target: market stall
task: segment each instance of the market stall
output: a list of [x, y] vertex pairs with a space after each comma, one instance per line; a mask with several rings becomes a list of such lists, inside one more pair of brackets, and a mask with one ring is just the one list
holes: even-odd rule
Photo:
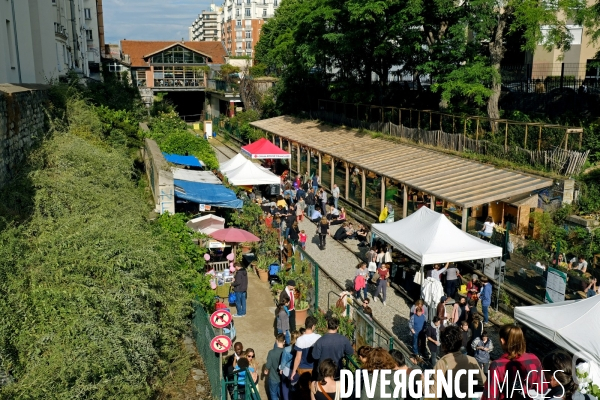
[[209, 205], [214, 207], [235, 208], [242, 208], [243, 204], [242, 200], [238, 199], [233, 191], [221, 185], [207, 183], [193, 182], [175, 179], [174, 181], [175, 197], [203, 205]]
[[600, 337], [598, 333], [600, 329], [600, 294], [586, 299], [528, 306], [515, 307], [514, 314], [516, 320], [573, 354], [590, 363], [590, 376], [596, 384], [600, 384]]
[[253, 159], [291, 159], [291, 154], [281, 149], [277, 146], [265, 138], [261, 138], [255, 142], [242, 147], [241, 150], [243, 154]]
[[234, 169], [228, 170], [222, 173], [227, 177], [230, 184], [237, 186], [264, 185], [281, 184], [281, 178], [268, 170], [247, 160], [246, 163], [241, 165]]
[[212, 214], [208, 214], [203, 216], [192, 219], [187, 222], [186, 225], [195, 231], [203, 233], [209, 235], [217, 230], [224, 229], [225, 219]]

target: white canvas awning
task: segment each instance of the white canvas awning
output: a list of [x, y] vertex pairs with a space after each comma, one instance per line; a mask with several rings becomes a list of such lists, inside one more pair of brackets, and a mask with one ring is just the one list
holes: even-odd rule
[[226, 162], [220, 164], [219, 170], [224, 174], [228, 171], [235, 169], [241, 166], [246, 164], [249, 160], [241, 154], [238, 154]]
[[459, 229], [442, 214], [433, 211], [423, 206], [416, 212], [404, 219], [391, 223], [372, 224], [372, 232], [377, 236], [398, 249], [422, 265], [431, 264], [472, 260], [498, 257], [502, 256], [502, 249], [467, 233]]
[[281, 178], [273, 173], [249, 161], [247, 163], [233, 170], [228, 171], [224, 173], [228, 180], [232, 185], [239, 186], [260, 185], [281, 184]]
[[592, 367], [595, 363], [595, 370], [591, 368], [590, 373], [596, 383], [600, 383], [600, 334], [600, 317], [600, 294], [586, 299], [519, 307], [515, 308], [514, 313], [515, 319], [566, 350], [589, 362]]
[[209, 235], [215, 231], [222, 229], [224, 229], [225, 219], [212, 214], [208, 214], [188, 221], [186, 225], [195, 231], [203, 233]]
[[174, 180], [181, 180], [191, 182], [205, 183], [214, 184], [222, 184], [221, 180], [211, 171], [197, 171], [185, 169], [176, 168], [172, 168], [173, 176]]

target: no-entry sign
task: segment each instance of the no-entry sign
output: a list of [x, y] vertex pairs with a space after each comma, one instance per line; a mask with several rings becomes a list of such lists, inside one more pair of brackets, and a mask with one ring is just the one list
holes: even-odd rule
[[210, 320], [211, 324], [216, 328], [223, 328], [227, 326], [231, 323], [232, 317], [231, 313], [225, 310], [217, 310], [211, 315]]
[[212, 339], [210, 345], [211, 349], [215, 352], [219, 353], [223, 353], [228, 351], [232, 344], [231, 339], [227, 336], [223, 335], [219, 335]]

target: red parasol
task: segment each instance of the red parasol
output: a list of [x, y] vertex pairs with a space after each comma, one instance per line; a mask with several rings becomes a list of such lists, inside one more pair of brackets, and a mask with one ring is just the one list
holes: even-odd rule
[[215, 231], [210, 234], [214, 239], [221, 241], [234, 243], [251, 242], [255, 242], [260, 241], [260, 238], [251, 233], [239, 228], [226, 228]]

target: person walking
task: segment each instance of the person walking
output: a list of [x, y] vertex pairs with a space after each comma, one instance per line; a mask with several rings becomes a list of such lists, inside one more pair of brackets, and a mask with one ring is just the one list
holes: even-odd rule
[[331, 234], [330, 233], [329, 226], [329, 222], [326, 217], [322, 217], [320, 221], [317, 226], [317, 232], [319, 236], [320, 242], [319, 240], [321, 250], [324, 250], [326, 245], [326, 237]]
[[[293, 365], [292, 366], [295, 355], [294, 347], [297, 339], [301, 334], [297, 331], [292, 331], [289, 345], [285, 346], [282, 353], [281, 358], [279, 365], [279, 372], [281, 376], [281, 384], [282, 400], [290, 400], [290, 395], [289, 395], [292, 384], [291, 379], [291, 373]], [[285, 341], [285, 338], [282, 339]]]
[[303, 221], [304, 212], [307, 206], [305, 201], [303, 197], [301, 197], [298, 201], [296, 205], [296, 213], [297, 221], [299, 222]]
[[367, 270], [367, 264], [364, 262], [362, 262], [357, 265], [357, 270], [355, 276], [354, 282], [355, 296], [356, 300], [360, 298], [361, 290], [363, 291], [363, 299], [368, 299], [367, 284], [368, 271]]
[[419, 349], [418, 343], [419, 337], [421, 333], [425, 328], [426, 324], [426, 320], [423, 311], [422, 307], [417, 307], [414, 314], [410, 317], [409, 324], [409, 328], [413, 337], [413, 350], [414, 354], [418, 356], [420, 354]]
[[488, 311], [490, 304], [491, 306], [491, 301], [492, 287], [487, 276], [483, 276], [481, 279], [482, 287], [478, 296], [482, 303], [482, 311], [484, 318], [483, 324], [485, 327], [489, 326], [489, 318]]
[[281, 380], [279, 370], [279, 365], [284, 349], [285, 342], [286, 340], [283, 334], [278, 334], [276, 338], [276, 347], [268, 352], [267, 359], [263, 372], [267, 377], [267, 385], [269, 390], [270, 400], [280, 400], [281, 396]]
[[326, 191], [324, 190], [326, 189], [321, 188], [320, 191], [320, 196], [319, 196], [321, 203], [321, 208], [324, 213], [323, 215], [326, 215], [325, 212], [327, 209], [327, 202], [328, 196]]
[[340, 194], [340, 190], [337, 184], [334, 183], [333, 185], [332, 194], [335, 209], [338, 209], [338, 203]]
[[320, 360], [331, 359], [337, 367], [336, 377], [339, 376], [339, 372], [342, 366], [342, 357], [354, 354], [354, 350], [351, 343], [348, 338], [338, 333], [339, 323], [339, 319], [334, 316], [327, 318], [327, 333], [316, 341], [313, 348], [312, 355], [315, 360]]
[[377, 296], [381, 295], [381, 299], [384, 306], [386, 306], [387, 288], [388, 284], [389, 272], [389, 266], [387, 263], [383, 263], [377, 271], [379, 277], [375, 294], [373, 298], [376, 303], [377, 301]]
[[474, 351], [474, 356], [484, 373], [488, 373], [487, 372], [489, 368], [490, 358], [490, 353], [494, 349], [492, 340], [490, 339], [488, 334], [485, 329], [482, 333], [482, 337], [474, 339], [472, 343], [472, 348]]
[[306, 236], [305, 230], [301, 230], [299, 236], [299, 240], [302, 250], [305, 250], [306, 248], [307, 234]]
[[282, 291], [279, 298], [279, 304], [287, 304], [289, 320], [289, 331], [296, 331], [295, 305], [296, 301], [295, 296], [295, 290], [296, 282], [290, 279], [286, 283], [286, 287]]
[[242, 317], [246, 315], [246, 303], [248, 282], [248, 278], [246, 269], [242, 267], [238, 261], [234, 263], [235, 272], [233, 281], [231, 285], [236, 296], [236, 313], [233, 317]]
[[315, 198], [315, 193], [313, 188], [311, 186], [308, 191], [305, 200], [306, 205], [307, 209], [307, 215], [310, 220], [315, 210], [316, 201]]
[[441, 347], [440, 338], [440, 326], [441, 322], [439, 317], [435, 316], [430, 324], [427, 328], [427, 345], [431, 355], [430, 362], [431, 360], [431, 365], [435, 365], [440, 354], [440, 345]]
[[314, 193], [317, 193], [318, 189], [319, 189], [320, 179], [319, 175], [315, 172], [315, 173], [312, 178], [312, 186]]
[[321, 335], [315, 332], [317, 320], [314, 316], [308, 316], [305, 321], [305, 333], [297, 339], [294, 348], [296, 352], [290, 377], [291, 382], [298, 381], [297, 387], [299, 392], [299, 398], [303, 399], [307, 398], [309, 381], [311, 380], [312, 373], [315, 366], [314, 345], [321, 336]]
[[300, 233], [300, 229], [297, 221], [294, 221], [291, 226], [288, 233], [288, 241], [295, 247], [298, 243]]
[[288, 300], [284, 300], [284, 302], [280, 302], [277, 308], [275, 313], [277, 321], [276, 323], [277, 329], [278, 334], [284, 334], [285, 338], [285, 343], [289, 345], [290, 339], [290, 335], [289, 314], [290, 312], [288, 308], [289, 302]]

